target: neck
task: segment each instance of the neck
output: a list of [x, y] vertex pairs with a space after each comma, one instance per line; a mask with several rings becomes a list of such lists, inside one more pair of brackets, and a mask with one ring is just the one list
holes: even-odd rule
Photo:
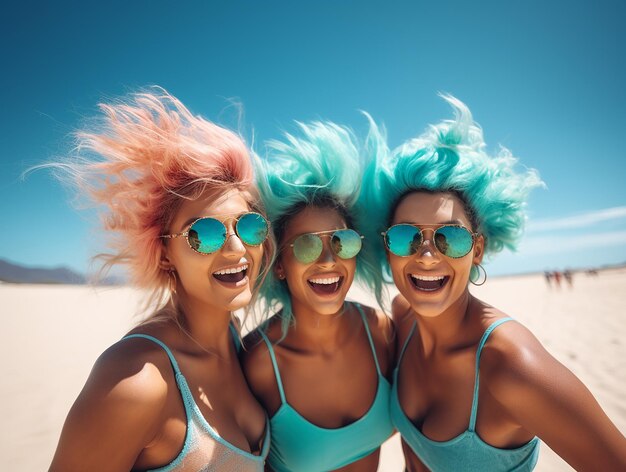
[[344, 330], [345, 315], [349, 310], [348, 304], [344, 303], [338, 312], [331, 314], [321, 314], [311, 310], [292, 299], [292, 308], [296, 323], [294, 328], [291, 328], [292, 339], [296, 339], [299, 344], [306, 345], [312, 348], [316, 346], [323, 348], [334, 349], [341, 341]]
[[432, 317], [422, 316], [415, 311], [420, 335], [425, 350], [429, 351], [436, 350], [442, 350], [458, 344], [460, 340], [464, 338], [468, 330], [469, 315], [470, 307], [474, 300], [467, 289], [449, 308], [439, 315]]
[[201, 302], [183, 297], [179, 297], [173, 302], [180, 324], [182, 338], [186, 338], [186, 343], [191, 351], [200, 349], [223, 358], [230, 353], [231, 344], [229, 326], [232, 318], [230, 311], [214, 307]]

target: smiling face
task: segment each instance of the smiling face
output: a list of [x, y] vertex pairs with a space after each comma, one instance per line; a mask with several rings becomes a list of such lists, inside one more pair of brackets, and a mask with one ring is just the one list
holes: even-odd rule
[[[243, 193], [237, 190], [218, 193], [208, 192], [197, 199], [184, 201], [169, 226], [168, 233], [176, 233], [188, 230], [191, 223], [201, 217], [214, 217], [224, 223], [227, 231], [227, 240], [220, 249], [210, 254], [199, 254], [190, 247], [185, 237], [177, 237], [167, 241], [164, 264], [175, 270], [178, 278], [177, 294], [183, 303], [188, 302], [204, 304], [220, 311], [233, 311], [249, 304], [253, 294], [254, 283], [258, 275], [263, 255], [263, 246], [254, 247], [243, 244], [235, 232], [236, 219], [243, 213], [251, 211]], [[192, 245], [194, 235], [190, 234]]]
[[[343, 217], [335, 210], [331, 208], [307, 207], [289, 220], [279, 245], [282, 249], [274, 269], [279, 278], [284, 278], [289, 288], [293, 310], [295, 314], [306, 311], [324, 315], [336, 314], [342, 309], [345, 298], [354, 278], [356, 267], [356, 258], [342, 259], [333, 250], [333, 243], [330, 236], [333, 230], [343, 229], [347, 227]], [[309, 233], [316, 233], [329, 231], [320, 235], [323, 243], [322, 252], [318, 259], [310, 263], [302, 263], [295, 257], [293, 249], [290, 245], [299, 236]]]
[[[481, 235], [476, 238], [471, 251], [466, 255], [456, 259], [445, 256], [436, 249], [433, 239], [433, 231], [426, 226], [424, 232], [424, 240], [415, 253], [406, 257], [397, 256], [388, 251], [388, 257], [394, 281], [401, 294], [406, 298], [416, 312], [422, 316], [431, 317], [437, 316], [457, 306], [466, 293], [472, 265], [481, 263], [485, 241]], [[475, 232], [467, 215], [465, 206], [459, 197], [451, 193], [438, 193], [414, 192], [405, 196], [398, 205], [393, 216], [392, 225], [403, 223], [422, 225], [459, 224]]]

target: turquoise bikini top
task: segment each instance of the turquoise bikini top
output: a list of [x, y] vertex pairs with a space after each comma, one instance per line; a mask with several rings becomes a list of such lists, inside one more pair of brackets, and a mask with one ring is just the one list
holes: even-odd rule
[[492, 331], [501, 324], [512, 319], [504, 318], [496, 321], [489, 326], [483, 335], [479, 343], [476, 356], [475, 371], [475, 380], [470, 420], [468, 429], [456, 437], [447, 441], [435, 441], [428, 438], [417, 428], [405, 414], [400, 404], [397, 387], [399, 366], [407, 346], [416, 328], [415, 322], [402, 349], [394, 375], [390, 404], [390, 410], [392, 421], [404, 440], [423, 463], [433, 472], [462, 470], [466, 472], [479, 471], [488, 471], [492, 472], [507, 471], [523, 472], [533, 470], [537, 462], [539, 450], [539, 439], [536, 437], [520, 447], [513, 449], [502, 449], [494, 447], [484, 442], [475, 431], [478, 405], [479, 381], [479, 362], [483, 347]]
[[[156, 338], [143, 334], [133, 334], [125, 337], [123, 340], [137, 338], [146, 339], [159, 345], [167, 354], [175, 374], [176, 383], [181, 394], [187, 420], [186, 434], [183, 447], [177, 457], [167, 465], [154, 469], [148, 472], [203, 472], [228, 470], [242, 472], [263, 472], [265, 460], [267, 456], [270, 442], [270, 426], [266, 422], [265, 433], [261, 454], [257, 456], [241, 449], [233, 445], [221, 437], [207, 422], [194, 400], [188, 385], [170, 349], [162, 342]], [[235, 347], [239, 350], [240, 346], [238, 334], [231, 324]]]
[[270, 420], [271, 430], [271, 442], [268, 463], [275, 472], [317, 472], [334, 470], [355, 462], [376, 451], [391, 434], [393, 429], [389, 415], [388, 405], [390, 390], [390, 385], [381, 372], [373, 342], [366, 318], [360, 306], [355, 304], [362, 318], [373, 355], [378, 375], [377, 393], [370, 408], [361, 418], [346, 426], [334, 429], [323, 428], [315, 425], [306, 419], [287, 403], [278, 366], [272, 344], [263, 332], [259, 330], [268, 348], [275, 374], [282, 404]]

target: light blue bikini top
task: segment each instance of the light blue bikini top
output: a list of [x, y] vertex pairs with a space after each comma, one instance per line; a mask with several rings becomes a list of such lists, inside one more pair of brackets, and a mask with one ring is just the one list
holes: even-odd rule
[[522, 472], [533, 470], [537, 462], [539, 450], [539, 439], [536, 437], [520, 447], [513, 449], [502, 449], [494, 447], [484, 442], [475, 431], [478, 405], [479, 383], [479, 362], [483, 347], [492, 331], [501, 324], [512, 319], [504, 318], [496, 321], [489, 326], [483, 335], [479, 343], [476, 356], [475, 371], [475, 380], [470, 420], [468, 429], [456, 437], [447, 441], [435, 441], [428, 438], [417, 428], [405, 414], [400, 404], [397, 387], [399, 366], [407, 346], [416, 328], [415, 322], [401, 352], [397, 367], [394, 371], [393, 384], [390, 403], [390, 410], [392, 421], [404, 440], [418, 457], [432, 472], [447, 471], [457, 471], [472, 472], [487, 471], [491, 472], [508, 471]]
[[263, 332], [259, 330], [268, 348], [276, 378], [282, 404], [270, 420], [272, 434], [268, 463], [275, 472], [317, 472], [334, 470], [355, 462], [376, 451], [391, 434], [393, 429], [389, 415], [388, 405], [390, 390], [390, 385], [382, 374], [366, 318], [360, 306], [355, 304], [361, 316], [372, 352], [378, 376], [377, 392], [371, 407], [361, 418], [346, 426], [334, 429], [322, 428], [310, 422], [287, 403], [278, 366], [272, 344]]
[[[202, 414], [194, 400], [188, 385], [170, 349], [159, 340], [151, 336], [143, 334], [131, 334], [122, 339], [143, 338], [158, 344], [167, 354], [175, 374], [176, 383], [181, 394], [187, 419], [187, 430], [182, 450], [174, 460], [167, 465], [148, 472], [207, 472], [211, 471], [256, 472], [263, 472], [265, 460], [267, 456], [270, 442], [270, 429], [267, 420], [261, 454], [257, 456], [241, 449], [224, 440], [208, 423]], [[237, 351], [240, 347], [239, 339], [232, 325], [231, 326]]]

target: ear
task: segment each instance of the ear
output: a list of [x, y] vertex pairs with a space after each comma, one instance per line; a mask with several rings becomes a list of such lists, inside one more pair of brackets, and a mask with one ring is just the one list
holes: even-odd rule
[[485, 237], [481, 234], [475, 238], [474, 246], [473, 251], [474, 255], [473, 256], [473, 264], [476, 265], [481, 263], [483, 259], [484, 254], [485, 242]]
[[168, 254], [167, 246], [164, 246], [161, 252], [161, 256], [159, 264], [159, 268], [162, 270], [166, 271], [170, 271], [175, 270], [174, 264], [170, 261]]
[[286, 276], [281, 260], [280, 259], [275, 262], [273, 269], [275, 275], [279, 280], [283, 280], [287, 277]]

